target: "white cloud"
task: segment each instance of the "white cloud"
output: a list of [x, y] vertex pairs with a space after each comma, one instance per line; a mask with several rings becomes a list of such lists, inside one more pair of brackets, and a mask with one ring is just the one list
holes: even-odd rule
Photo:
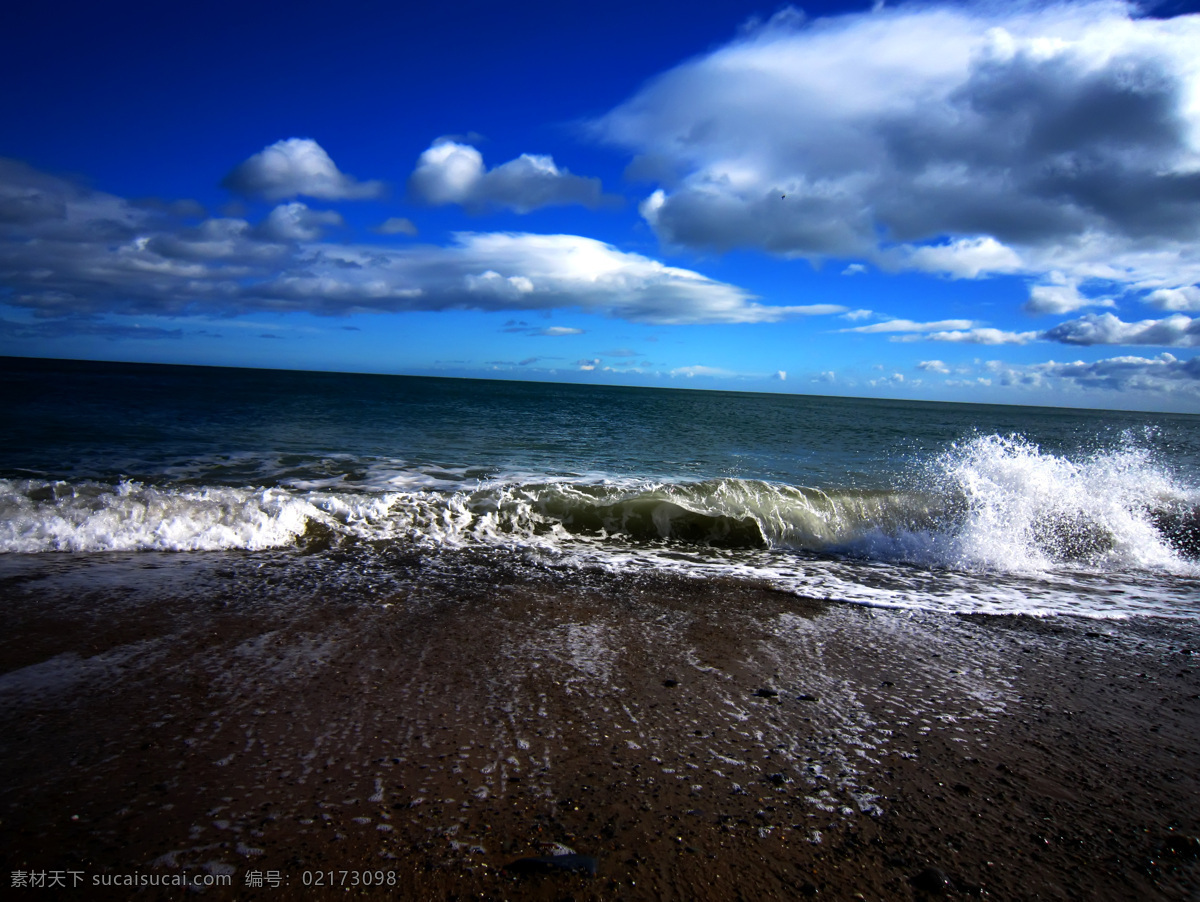
[[772, 322], [808, 312], [803, 308], [769, 307], [757, 303], [739, 288], [590, 239], [571, 235], [539, 235], [524, 233], [462, 233], [447, 247], [407, 247], [383, 253], [378, 249], [322, 245], [316, 259], [304, 270], [257, 287], [260, 295], [336, 311], [349, 308], [378, 310], [467, 308], [546, 310], [571, 306], [633, 321], [664, 324], [712, 322]]
[[1115, 302], [1108, 298], [1089, 298], [1080, 294], [1077, 285], [1061, 280], [1061, 273], [1051, 273], [1050, 277], [1056, 281], [1035, 285], [1030, 290], [1029, 298], [1023, 307], [1026, 312], [1032, 314], [1061, 314], [1071, 312], [1089, 306], [1115, 306]]
[[673, 377], [682, 376], [689, 379], [697, 376], [708, 377], [733, 377], [739, 374], [725, 369], [701, 365], [688, 366], [681, 367], [670, 370], [669, 375]]
[[1169, 311], [1200, 312], [1200, 286], [1185, 286], [1180, 288], [1170, 289], [1160, 289], [1151, 293], [1148, 298], [1149, 303], [1160, 309]]
[[321, 227], [341, 222], [336, 213], [314, 211], [299, 203], [280, 205], [257, 225], [235, 216], [195, 222], [133, 205], [116, 196], [90, 191], [16, 163], [0, 160], [0, 207], [8, 211], [0, 226], [0, 283], [10, 290], [5, 303], [48, 317], [101, 313], [226, 314], [261, 309], [335, 315], [352, 313], [458, 309], [546, 311], [571, 308], [637, 322], [663, 324], [776, 322], [792, 317], [844, 311], [839, 305], [769, 306], [741, 288], [582, 236], [520, 233], [458, 233], [449, 245], [357, 245], [315, 240]]
[[363, 199], [377, 197], [383, 193], [384, 185], [379, 181], [360, 182], [339, 170], [327, 153], [316, 141], [305, 138], [292, 138], [279, 141], [252, 156], [232, 170], [223, 182], [224, 186], [240, 194], [261, 196], [271, 202], [301, 195], [326, 200]]
[[584, 330], [572, 327], [549, 327], [537, 330], [534, 334], [555, 337], [584, 334]]
[[1018, 253], [989, 236], [964, 238], [942, 244], [918, 246], [905, 246], [899, 249], [903, 267], [948, 275], [954, 278], [976, 279], [982, 276], [1020, 272], [1024, 268]]
[[481, 154], [475, 147], [447, 139], [439, 139], [421, 155], [409, 181], [410, 190], [414, 196], [432, 205], [457, 204], [476, 211], [492, 207], [510, 208], [521, 214], [550, 205], [578, 204], [593, 207], [618, 200], [603, 194], [600, 179], [580, 177], [558, 168], [550, 156], [524, 154], [491, 170], [486, 171]]
[[1044, 363], [1021, 366], [992, 361], [988, 365], [1002, 386], [1060, 391], [1065, 388], [1101, 390], [1126, 393], [1137, 392], [1156, 394], [1183, 392], [1200, 396], [1200, 357], [1185, 361], [1165, 352], [1154, 357], [1122, 356], [1090, 362], [1079, 361], [1059, 363], [1052, 360]]
[[313, 241], [322, 236], [322, 226], [338, 226], [343, 225], [342, 217], [334, 211], [317, 211], [309, 208], [298, 201], [280, 205], [271, 210], [266, 219], [259, 227], [259, 233], [269, 240], [278, 241]]
[[949, 374], [950, 370], [948, 366], [940, 360], [931, 360], [927, 361], [922, 361], [917, 364], [917, 368], [924, 371], [941, 374]]
[[475, 147], [446, 140], [434, 144], [420, 155], [415, 171], [410, 178], [410, 190], [427, 202], [435, 205], [467, 202], [471, 198], [484, 174], [482, 155]]
[[781, 381], [786, 381], [787, 377], [786, 371], [780, 370], [775, 373], [771, 378]]
[[895, 319], [865, 326], [856, 327], [840, 330], [844, 332], [872, 334], [877, 333], [910, 332], [927, 332], [936, 330], [957, 329], [968, 329], [975, 325], [971, 320], [954, 319], [923, 323], [905, 319]]
[[660, 75], [593, 125], [597, 135], [636, 154], [630, 170], [660, 181], [640, 209], [663, 242], [702, 249], [758, 248], [786, 256], [859, 258], [887, 268], [915, 268], [969, 279], [1004, 273], [1027, 275], [1047, 287], [1055, 270], [1074, 286], [1094, 285], [1100, 298], [1089, 300], [1061, 289], [1034, 289], [1032, 312], [1066, 312], [1128, 290], [1180, 289], [1200, 280], [1200, 15], [1143, 19], [1131, 3], [1086, 0], [1051, 4], [915, 4], [813, 20], [789, 13], [746, 30], [729, 44]]
[[1014, 344], [1019, 345], [1026, 344], [1041, 337], [1040, 333], [1032, 331], [1022, 332], [1014, 332], [985, 327], [966, 330], [935, 331], [921, 336], [906, 336], [898, 340], [926, 340], [946, 342], [992, 345]]
[[1180, 313], [1158, 320], [1149, 319], [1131, 323], [1123, 321], [1113, 314], [1100, 314], [1088, 314], [1081, 318], [1063, 323], [1043, 333], [1045, 339], [1066, 344], [1081, 345], [1152, 345], [1168, 347], [1200, 347], [1200, 317], [1192, 318]]

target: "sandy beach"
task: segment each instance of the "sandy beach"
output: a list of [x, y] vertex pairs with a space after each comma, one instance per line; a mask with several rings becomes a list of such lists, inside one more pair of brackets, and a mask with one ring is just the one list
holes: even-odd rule
[[[1182, 620], [936, 616], [813, 601], [749, 583], [589, 571], [544, 573], [478, 554], [448, 570], [426, 571], [417, 557], [394, 561], [407, 587], [373, 596], [263, 589], [261, 596], [94, 587], [100, 569], [48, 556], [0, 580], [0, 835], [14, 898], [45, 893], [57, 874], [62, 895], [121, 898], [339, 898], [351, 894], [412, 899], [914, 899], [940, 895], [1005, 899], [1197, 899], [1200, 878], [1200, 629]], [[220, 882], [228, 886], [105, 886], [119, 880]], [[147, 581], [162, 559], [142, 555]]]

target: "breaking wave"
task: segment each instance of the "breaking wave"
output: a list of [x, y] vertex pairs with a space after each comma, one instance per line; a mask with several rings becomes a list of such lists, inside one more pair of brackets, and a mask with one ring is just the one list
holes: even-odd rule
[[1199, 556], [1200, 494], [1157, 464], [1149, 451], [1133, 445], [1072, 460], [1046, 452], [1019, 437], [989, 435], [952, 447], [925, 467], [924, 480], [955, 513], [933, 529], [892, 531], [874, 527], [850, 544], [866, 556], [963, 569], [983, 569], [1008, 573], [1038, 573], [1063, 565], [1110, 570], [1141, 569], [1194, 573]]
[[902, 477], [907, 487], [878, 490], [809, 488], [730, 478], [684, 483], [579, 481], [502, 478], [443, 488], [377, 492], [278, 485], [264, 488], [163, 484], [0, 480], [0, 552], [53, 552], [258, 550], [321, 541], [408, 542], [430, 547], [458, 547], [475, 544], [534, 547], [569, 552], [585, 546], [593, 553], [641, 547], [789, 553], [803, 552], [952, 569], [1033, 574], [1064, 566], [1097, 570], [1147, 570], [1189, 575], [1200, 572], [1200, 496], [1137, 447], [1119, 448], [1072, 460], [1046, 452], [1020, 438], [989, 435], [954, 446]]

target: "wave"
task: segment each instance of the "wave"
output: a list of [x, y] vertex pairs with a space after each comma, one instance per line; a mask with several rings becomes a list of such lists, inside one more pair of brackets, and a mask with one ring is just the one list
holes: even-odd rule
[[407, 542], [429, 547], [521, 546], [563, 551], [646, 548], [808, 552], [953, 569], [1030, 574], [1065, 566], [1104, 570], [1143, 569], [1194, 575], [1200, 555], [1200, 496], [1136, 446], [1071, 459], [1044, 452], [1019, 437], [977, 436], [900, 475], [908, 487], [882, 490], [809, 488], [730, 478], [685, 483], [576, 481], [500, 477], [469, 487], [375, 492], [294, 486], [241, 487], [87, 481], [0, 480], [0, 552], [52, 552], [257, 550], [328, 541]]
[[312, 505], [280, 489], [249, 490], [221, 487], [148, 486], [127, 480], [111, 485], [90, 481], [73, 483], [32, 480], [0, 480], [0, 551], [21, 553], [167, 550], [171, 551], [260, 550], [291, 545], [304, 533], [317, 511]]
[[1200, 553], [1197, 524], [1200, 519], [1200, 492], [1178, 480], [1145, 449], [1132, 444], [1071, 459], [1042, 451], [1038, 446], [1019, 437], [988, 435], [955, 445], [926, 465], [921, 475], [924, 485], [951, 501], [958, 514], [935, 530], [892, 533], [873, 529], [855, 542], [867, 556], [906, 560], [958, 569], [983, 569], [1008, 573], [1036, 574], [1064, 565], [1097, 569], [1143, 569], [1194, 574]]

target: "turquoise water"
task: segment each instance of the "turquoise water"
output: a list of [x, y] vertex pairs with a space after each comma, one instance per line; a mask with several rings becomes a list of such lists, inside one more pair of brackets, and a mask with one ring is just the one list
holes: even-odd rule
[[0, 361], [0, 397], [8, 434], [0, 450], [0, 552], [27, 567], [41, 555], [261, 555], [367, 561], [388, 548], [420, 549], [425, 555], [497, 553], [541, 568], [666, 569], [694, 578], [718, 575], [763, 580], [796, 593], [863, 603], [933, 610], [1191, 616], [1200, 615], [1200, 416], [467, 380], [9, 359]]

